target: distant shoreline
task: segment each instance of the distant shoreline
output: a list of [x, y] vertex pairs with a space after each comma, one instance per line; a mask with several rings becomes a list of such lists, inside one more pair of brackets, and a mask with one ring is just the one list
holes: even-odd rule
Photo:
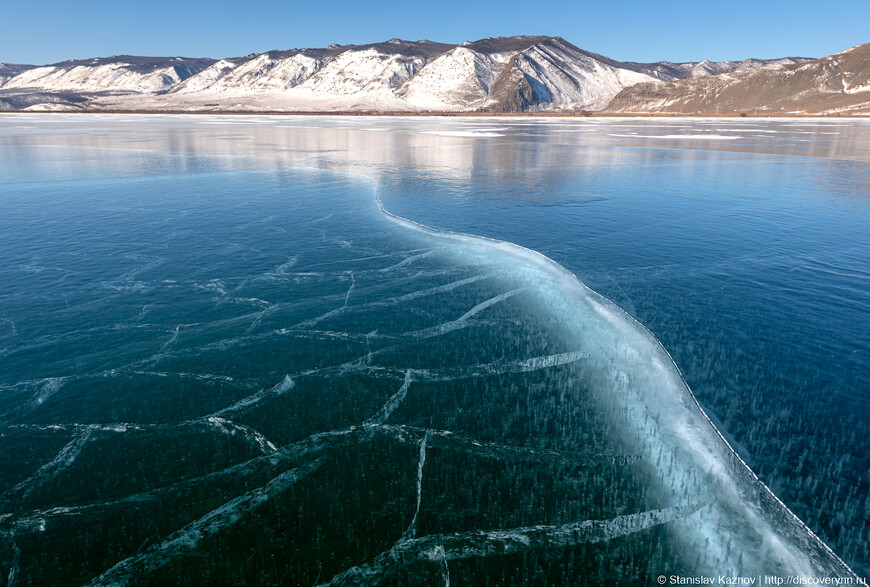
[[486, 118], [491, 117], [510, 118], [514, 117], [537, 118], [684, 118], [688, 119], [705, 118], [766, 119], [807, 118], [852, 119], [870, 119], [870, 114], [803, 114], [781, 113], [757, 114], [700, 114], [678, 113], [618, 113], [578, 111], [574, 112], [422, 112], [336, 111], [332, 112], [310, 111], [248, 111], [228, 110], [206, 111], [162, 110], [107, 110], [47, 110], [43, 111], [15, 110], [0, 111], [0, 114], [123, 114], [148, 115], [213, 115], [240, 116], [332, 116], [355, 117], [477, 117]]

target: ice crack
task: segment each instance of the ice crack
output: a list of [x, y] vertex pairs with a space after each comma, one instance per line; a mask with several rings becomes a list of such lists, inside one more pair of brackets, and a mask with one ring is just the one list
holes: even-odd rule
[[464, 367], [435, 370], [417, 370], [417, 374], [423, 379], [430, 382], [449, 381], [460, 379], [529, 372], [567, 364], [589, 358], [589, 352], [571, 351], [557, 354], [535, 357], [517, 361], [497, 362]]
[[45, 464], [29, 477], [21, 482], [11, 489], [4, 493], [2, 497], [4, 502], [8, 502], [16, 494], [19, 499], [27, 496], [65, 469], [72, 465], [83, 449], [91, 440], [95, 432], [102, 428], [98, 425], [88, 425], [72, 440], [62, 448], [52, 460]]
[[20, 568], [19, 566], [20, 550], [18, 546], [13, 532], [0, 530], [1, 533], [7, 536], [12, 549], [13, 555], [8, 574], [7, 575], [7, 587], [14, 587], [16, 577]]
[[413, 539], [416, 535], [416, 526], [421, 504], [423, 471], [426, 458], [426, 446], [429, 435], [428, 430], [424, 435], [420, 444], [420, 451], [416, 482], [416, 509], [409, 525], [402, 537], [402, 540], [408, 540]]
[[265, 398], [271, 396], [279, 396], [291, 390], [295, 387], [295, 383], [290, 375], [286, 375], [282, 381], [276, 385], [270, 388], [265, 388], [254, 394], [246, 397], [227, 407], [219, 410], [206, 417], [219, 417], [225, 414], [233, 413], [245, 410], [258, 403]]
[[348, 569], [334, 576], [327, 585], [369, 585], [416, 562], [437, 561], [463, 560], [476, 557], [496, 556], [519, 553], [534, 548], [566, 548], [585, 543], [603, 542], [687, 517], [709, 504], [689, 504], [618, 516], [608, 520], [585, 520], [562, 525], [544, 525], [506, 529], [475, 531], [433, 535], [412, 539], [401, 539], [389, 550], [375, 557], [371, 562]]
[[455, 320], [417, 331], [406, 333], [402, 336], [420, 338], [428, 338], [445, 334], [468, 326], [468, 319], [490, 307], [526, 290], [526, 288], [520, 288], [502, 293], [486, 300], [476, 305]]
[[230, 435], [240, 434], [248, 443], [254, 445], [264, 454], [272, 454], [278, 451], [277, 447], [260, 432], [250, 427], [228, 420], [215, 416], [205, 418], [207, 422], [221, 431]]
[[412, 380], [412, 370], [406, 370], [405, 375], [404, 382], [397, 392], [392, 396], [388, 400], [382, 408], [377, 413], [366, 420], [362, 425], [372, 425], [385, 423], [389, 418], [394, 410], [399, 406], [406, 396]]
[[91, 581], [90, 585], [123, 585], [134, 584], [144, 574], [160, 568], [171, 562], [177, 556], [194, 552], [201, 541], [236, 523], [246, 514], [280, 494], [293, 485], [318, 470], [323, 463], [323, 459], [316, 459], [311, 462], [280, 474], [264, 486], [248, 492], [224, 504], [197, 520], [173, 533], [160, 543], [138, 554], [124, 559]]
[[447, 293], [458, 288], [481, 280], [490, 277], [490, 275], [478, 275], [448, 283], [443, 285], [416, 291], [396, 297], [389, 298], [388, 303], [401, 303], [443, 293]]
[[376, 270], [379, 272], [389, 272], [409, 265], [419, 260], [427, 258], [433, 255], [435, 251], [430, 249], [429, 251], [410, 256], [393, 265]]

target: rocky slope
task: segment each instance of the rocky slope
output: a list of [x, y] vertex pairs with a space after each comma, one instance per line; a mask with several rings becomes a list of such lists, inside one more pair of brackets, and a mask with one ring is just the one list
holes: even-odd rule
[[644, 83], [623, 89], [606, 108], [608, 112], [631, 113], [676, 113], [709, 115], [722, 114], [851, 114], [870, 113], [870, 44], [864, 44], [825, 58], [797, 63], [778, 63], [706, 77], [697, 77], [669, 83]]

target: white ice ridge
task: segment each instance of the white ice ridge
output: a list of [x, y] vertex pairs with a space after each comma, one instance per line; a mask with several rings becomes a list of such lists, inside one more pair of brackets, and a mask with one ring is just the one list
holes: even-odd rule
[[546, 525], [484, 531], [473, 531], [434, 535], [414, 539], [402, 538], [389, 550], [377, 556], [369, 563], [348, 569], [335, 576], [327, 585], [336, 586], [359, 585], [371, 585], [415, 562], [429, 562], [461, 560], [477, 557], [495, 556], [519, 553], [534, 548], [565, 548], [585, 543], [603, 542], [638, 532], [652, 527], [688, 517], [709, 504], [688, 504], [624, 515], [606, 520], [585, 520], [562, 525]]
[[[515, 273], [539, 284], [534, 293], [556, 316], [583, 316], [583, 327], [576, 332], [578, 348], [575, 355], [561, 358], [565, 361], [591, 358], [602, 392], [597, 398], [605, 412], [617, 415], [619, 427], [653, 463], [658, 463], [654, 491], [667, 495], [718, 496], [699, 522], [683, 527], [678, 537], [688, 549], [706, 543], [705, 552], [719, 568], [783, 572], [797, 575], [858, 576], [765, 485], [734, 450], [701, 407], [669, 353], [649, 330], [613, 303], [586, 287], [572, 272], [538, 252], [505, 241], [432, 228], [386, 211], [376, 186], [373, 193], [380, 210], [393, 222], [417, 231], [459, 243], [456, 254], [486, 261], [500, 252], [508, 257]], [[475, 373], [481, 375], [498, 373], [500, 366], [494, 364]], [[456, 377], [456, 373], [442, 372], [428, 374], [440, 378]], [[734, 530], [723, 534], [723, 523]], [[532, 361], [529, 368], [541, 363]], [[765, 546], [759, 550], [759, 539]]]
[[242, 495], [232, 500], [172, 534], [163, 541], [139, 554], [130, 557], [121, 561], [92, 581], [89, 585], [122, 585], [137, 584], [142, 575], [163, 567], [177, 557], [195, 552], [201, 540], [205, 539], [238, 522], [243, 516], [282, 493], [299, 481], [314, 473], [323, 463], [323, 459], [316, 459], [306, 464], [280, 474], [265, 485]]

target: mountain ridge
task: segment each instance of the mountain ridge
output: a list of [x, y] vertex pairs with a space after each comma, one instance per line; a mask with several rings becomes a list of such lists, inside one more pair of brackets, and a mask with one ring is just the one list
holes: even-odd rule
[[624, 89], [638, 84], [665, 82], [759, 68], [772, 64], [799, 64], [807, 58], [715, 62], [657, 63], [622, 62], [578, 48], [561, 37], [537, 36], [492, 37], [455, 44], [397, 39], [361, 45], [331, 45], [321, 48], [276, 50], [222, 59], [207, 58], [119, 56], [65, 61], [44, 66], [0, 65], [0, 110], [274, 111], [291, 112], [566, 112], [603, 110]]
[[833, 55], [799, 63], [771, 63], [761, 67], [734, 71], [727, 74], [674, 81], [670, 83], [642, 84], [622, 89], [606, 108], [605, 112], [630, 114], [665, 113], [677, 114], [681, 113], [729, 115], [752, 114], [770, 115], [807, 114], [826, 115], [849, 114], [870, 114], [870, 44], [862, 44]]

